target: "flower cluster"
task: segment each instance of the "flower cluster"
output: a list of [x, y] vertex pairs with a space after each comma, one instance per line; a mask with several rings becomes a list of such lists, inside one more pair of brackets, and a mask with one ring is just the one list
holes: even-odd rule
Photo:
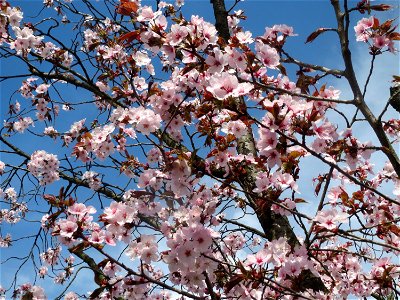
[[391, 52], [395, 52], [396, 50], [394, 46], [394, 40], [399, 40], [400, 36], [392, 30], [392, 24], [393, 20], [386, 21], [385, 23], [380, 24], [380, 21], [376, 17], [372, 16], [368, 18], [363, 18], [357, 22], [357, 24], [354, 28], [356, 36], [356, 40], [367, 43], [371, 46], [371, 52], [376, 54], [385, 49], [385, 48]]
[[144, 135], [148, 135], [154, 132], [161, 127], [161, 117], [152, 110], [141, 107], [135, 108], [133, 107], [129, 109], [118, 109], [114, 110], [111, 120], [117, 125], [125, 129], [126, 133], [133, 138], [135, 137], [135, 134], [128, 129], [130, 128], [125, 128], [126, 124], [131, 124]]
[[[284, 24], [267, 27], [263, 36], [256, 37], [238, 26], [244, 11], [228, 12], [229, 36], [218, 36], [217, 27], [196, 15], [186, 20], [180, 13], [184, 0], [177, 0], [175, 5], [157, 0], [158, 7], [145, 6], [138, 0], [121, 0], [114, 11], [122, 17], [113, 20], [84, 13], [76, 13], [81, 25], [73, 49], [58, 41], [48, 41], [57, 30], [39, 30], [43, 25], [21, 24], [22, 12], [0, 0], [0, 43], [12, 49], [11, 53], [28, 62], [35, 60], [32, 69], [41, 79], [29, 77], [18, 90], [25, 102], [10, 101], [10, 118], [3, 123], [8, 130], [52, 137], [56, 148], [58, 135], [72, 154], [59, 161], [56, 155], [40, 150], [33, 153], [26, 168], [45, 186], [62, 177], [69, 182], [54, 195], [42, 195], [51, 209], [41, 218], [42, 229], [58, 243], [39, 254], [43, 264], [36, 269], [40, 278], [53, 277], [56, 284], [65, 284], [74, 272], [74, 258], [61, 259], [67, 251], [79, 257], [93, 271], [97, 287], [89, 297], [95, 299], [170, 299], [174, 297], [244, 299], [292, 299], [296, 297], [330, 300], [333, 295], [342, 298], [388, 295], [398, 279], [399, 267], [385, 257], [385, 251], [399, 255], [400, 229], [396, 222], [400, 216], [400, 193], [399, 166], [388, 163], [377, 172], [371, 161], [372, 152], [380, 152], [396, 164], [397, 158], [391, 146], [399, 142], [399, 120], [381, 121], [369, 115], [366, 99], [360, 94], [353, 100], [339, 100], [340, 91], [324, 83], [331, 76], [350, 80], [352, 73], [298, 61], [287, 52], [285, 42], [295, 35], [293, 28]], [[357, 40], [368, 43], [373, 56], [394, 50], [394, 41], [399, 39], [391, 20], [382, 23], [375, 17], [361, 19], [354, 28]], [[0, 197], [9, 208], [0, 210], [0, 222], [17, 223], [28, 211], [23, 192], [10, 187], [12, 178], [25, 170], [15, 169], [7, 163], [6, 179], [0, 189]], [[330, 169], [329, 173], [314, 175], [315, 194], [324, 193], [316, 211], [302, 206], [319, 200], [308, 192], [306, 200], [297, 197], [304, 173], [309, 161], [317, 161]], [[380, 144], [358, 140], [350, 127], [365, 121], [354, 116], [352, 124], [338, 102], [355, 105], [378, 133]], [[25, 299], [46, 299], [42, 288], [26, 283], [15, 291], [15, 297]], [[64, 83], [87, 90], [91, 99], [64, 99], [59, 85]], [[56, 5], [57, 1], [45, 0], [43, 5], [55, 8], [63, 25], [70, 26], [66, 12], [75, 13], [67, 0]], [[82, 114], [87, 118], [70, 124], [53, 120], [60, 114], [74, 116]], [[128, 265], [110, 253], [119, 249], [133, 261]], [[294, 220], [303, 228], [305, 238], [297, 237], [290, 223]], [[289, 63], [298, 67], [295, 80], [284, 69]], [[5, 247], [14, 242], [9, 235], [1, 235], [0, 245]], [[63, 299], [78, 300], [78, 294], [66, 291]], [[320, 28], [311, 35], [311, 40], [321, 33], [332, 29]], [[76, 108], [91, 103], [94, 112]], [[343, 124], [330, 115], [337, 113], [345, 118]], [[104, 13], [85, 1], [92, 13]], [[370, 244], [380, 246], [368, 251], [362, 247]], [[0, 174], [4, 174], [6, 164], [0, 161]], [[387, 182], [393, 195], [385, 194]], [[385, 132], [396, 140], [386, 140]], [[52, 67], [41, 73], [43, 65]], [[168, 289], [180, 295], [169, 295]]]
[[21, 300], [22, 299], [43, 300], [47, 300], [47, 297], [43, 288], [39, 286], [30, 284], [31, 283], [26, 283], [21, 285], [15, 291], [15, 296], [19, 296]]
[[39, 150], [34, 152], [31, 156], [30, 162], [27, 165], [29, 172], [34, 176], [40, 179], [40, 184], [43, 185], [51, 184], [53, 182], [59, 179], [58, 169], [60, 163], [56, 155], [48, 153], [43, 150]]
[[32, 29], [28, 27], [23, 27], [22, 29], [18, 27], [14, 26], [13, 29], [15, 36], [15, 40], [10, 44], [10, 48], [13, 49], [17, 50], [18, 53], [22, 53], [22, 51], [29, 51], [33, 48], [39, 45], [43, 37], [39, 36], [35, 36]]
[[101, 181], [99, 178], [99, 174], [93, 171], [86, 171], [82, 176], [82, 180], [86, 181], [91, 189], [96, 190], [98, 190], [101, 186]]
[[154, 262], [158, 260], [158, 248], [157, 244], [155, 240], [155, 236], [143, 235], [141, 235], [139, 241], [132, 241], [129, 245], [128, 249], [126, 251], [126, 255], [130, 257], [132, 260], [138, 257], [145, 263], [149, 264], [153, 261]]
[[229, 97], [236, 97], [244, 95], [249, 93], [253, 89], [253, 85], [249, 83], [239, 83], [237, 77], [224, 72], [225, 73], [217, 73], [210, 78], [210, 84], [207, 90], [213, 94], [218, 100], [223, 100]]
[[19, 132], [22, 133], [30, 126], [34, 126], [34, 123], [31, 117], [24, 117], [18, 121], [14, 122], [13, 127], [14, 130]]

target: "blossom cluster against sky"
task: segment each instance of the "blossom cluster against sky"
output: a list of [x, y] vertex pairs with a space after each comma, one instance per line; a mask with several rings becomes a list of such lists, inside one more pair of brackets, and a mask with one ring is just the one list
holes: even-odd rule
[[[272, 26], [276, 24], [287, 24], [294, 27], [295, 33], [299, 35], [292, 38], [288, 41], [286, 50], [298, 59], [331, 67], [339, 68], [343, 65], [339, 55], [340, 51], [336, 36], [329, 32], [322, 35], [311, 44], [304, 44], [307, 37], [311, 32], [320, 27], [334, 27], [336, 22], [329, 1], [322, 0], [318, 1], [256, 1], [248, 0], [238, 5], [234, 10], [243, 9], [248, 18], [241, 26], [253, 33], [253, 36], [262, 35], [266, 26]], [[397, 57], [391, 54], [387, 54], [377, 58], [376, 67], [377, 71], [372, 80], [367, 99], [377, 111], [388, 98], [391, 75], [398, 73]], [[366, 46], [360, 43], [356, 44], [355, 37], [352, 42], [354, 59], [359, 79], [364, 81], [368, 73], [370, 57]], [[183, 14], [187, 16], [193, 14], [199, 15], [212, 22], [213, 18], [211, 6], [209, 0], [192, 1], [188, 0], [183, 9]], [[1, 89], [1, 113], [4, 119], [8, 109], [8, 98], [20, 85], [20, 80], [16, 79], [2, 84]], [[40, 10], [42, 1], [38, 0], [31, 1], [11, 1], [22, 8], [26, 22], [31, 21], [30, 16], [35, 17]], [[14, 74], [26, 72], [13, 60], [1, 61], [1, 74]], [[31, 144], [26, 140], [24, 135], [17, 136], [14, 140], [26, 150], [32, 152], [40, 147], [52, 152], [52, 144], [40, 145]], [[71, 87], [67, 87], [62, 91], [75, 100], [82, 98], [87, 99], [90, 95], [81, 91], [77, 91]], [[302, 197], [309, 199], [315, 198], [312, 187], [301, 187]], [[11, 269], [6, 266], [1, 269], [2, 277], [0, 281], [6, 283], [12, 279], [8, 273]], [[336, 88], [342, 89], [342, 98], [350, 97], [349, 88], [338, 81]], [[310, 178], [317, 175], [315, 168], [304, 173], [307, 184], [311, 182]], [[76, 112], [76, 120], [80, 119], [82, 115], [88, 115], [97, 113], [84, 110]], [[72, 39], [72, 31], [64, 30], [62, 37], [65, 41]], [[50, 10], [42, 12], [42, 17], [50, 16], [55, 13]], [[360, 129], [360, 133], [367, 140], [370, 134]], [[21, 228], [19, 232], [20, 236], [26, 235], [26, 228]], [[145, 4], [154, 5], [155, 1], [143, 1]], [[18, 95], [14, 95], [14, 100], [23, 101]], [[233, 1], [227, 1], [227, 7], [229, 8]], [[95, 2], [99, 7], [103, 6], [101, 2]], [[34, 274], [26, 274], [28, 278]], [[32, 281], [31, 277], [25, 281]], [[325, 171], [320, 169], [319, 173]], [[82, 284], [78, 282], [73, 284]], [[52, 298], [51, 294], [47, 295]]]

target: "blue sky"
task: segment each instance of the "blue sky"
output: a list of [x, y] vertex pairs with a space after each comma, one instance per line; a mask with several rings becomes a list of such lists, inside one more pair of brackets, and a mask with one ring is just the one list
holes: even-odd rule
[[[335, 27], [336, 21], [330, 3], [324, 0], [316, 1], [259, 1], [249, 0], [238, 4], [235, 10], [242, 9], [249, 19], [242, 22], [242, 26], [253, 33], [253, 36], [262, 35], [266, 26], [270, 27], [276, 24], [285, 24], [293, 26], [298, 36], [288, 39], [286, 50], [296, 58], [304, 61], [324, 65], [328, 67], [340, 68], [344, 65], [339, 55], [340, 51], [336, 35], [330, 31], [322, 35], [311, 44], [304, 43], [308, 35], [319, 27]], [[392, 74], [397, 74], [399, 69], [398, 58], [390, 53], [377, 58], [376, 67], [376, 73], [372, 79], [370, 90], [367, 95], [367, 102], [378, 112], [389, 95], [389, 86]], [[363, 82], [368, 74], [370, 56], [365, 44], [355, 43], [355, 37], [351, 43], [353, 56], [358, 78]], [[185, 16], [196, 14], [202, 16], [208, 21], [213, 22], [213, 14], [209, 0], [187, 0], [183, 10]], [[27, 152], [31, 153], [39, 147], [50, 151], [56, 149], [55, 144], [49, 139], [44, 143], [37, 139], [28, 140], [26, 135], [17, 135], [12, 140]], [[312, 168], [305, 168], [303, 175], [305, 186], [301, 186], [302, 197], [308, 199], [313, 203], [317, 200], [314, 195], [312, 186], [310, 186], [311, 178], [325, 171], [321, 165], [317, 164]], [[7, 81], [1, 84], [1, 115], [4, 119], [8, 110], [8, 98], [20, 85], [21, 79]], [[28, 16], [36, 16], [40, 9], [42, 1], [36, 0], [26, 1], [10, 1], [13, 5], [20, 6], [24, 12], [24, 21], [28, 22], [32, 21]], [[25, 73], [20, 64], [12, 59], [0, 62], [0, 74], [10, 74]], [[83, 99], [91, 99], [91, 95], [83, 91], [68, 87], [63, 87], [62, 92], [67, 95], [69, 101], [73, 102]], [[7, 286], [13, 266], [9, 264], [1, 267], [1, 283]], [[28, 247], [28, 243], [20, 242], [18, 248], [2, 249], [2, 260], [12, 253], [18, 253]], [[97, 112], [93, 110], [78, 110], [74, 114], [77, 120], [85, 116], [89, 119], [94, 118]], [[347, 85], [338, 80], [334, 86], [342, 90], [342, 98], [348, 99], [351, 95]], [[362, 140], [371, 139], [371, 132], [362, 127], [357, 129], [358, 133]], [[16, 232], [16, 236], [26, 234], [28, 229], [26, 226], [22, 227], [17, 224], [12, 230]], [[49, 280], [43, 283], [50, 290], [49, 299], [56, 295], [56, 288]], [[63, 29], [58, 31], [66, 42], [71, 39], [71, 31]], [[58, 120], [58, 126], [69, 128], [70, 120]], [[25, 281], [32, 280], [32, 274], [26, 273], [20, 283]], [[12, 98], [21, 102], [26, 101], [16, 93]], [[54, 15], [53, 11], [49, 8], [42, 16]], [[247, 222], [257, 227], [257, 223], [252, 219], [248, 219]], [[376, 162], [380, 165], [383, 161], [382, 157], [377, 157]], [[86, 282], [78, 281], [73, 285], [87, 285]], [[156, 1], [142, 1], [142, 3], [152, 5]], [[3, 156], [1, 160], [11, 159], [12, 158]], [[101, 7], [103, 3], [92, 1]], [[226, 6], [229, 8], [232, 1], [228, 1]], [[357, 19], [363, 17], [356, 13]], [[354, 37], [351, 29], [350, 38]], [[36, 130], [42, 126], [38, 123]], [[78, 6], [80, 1], [74, 1]], [[40, 279], [37, 284], [43, 284]], [[4, 226], [4, 231], [9, 226]], [[70, 150], [66, 150], [67, 155]], [[62, 153], [57, 153], [60, 157]], [[375, 14], [379, 17], [379, 13]]]

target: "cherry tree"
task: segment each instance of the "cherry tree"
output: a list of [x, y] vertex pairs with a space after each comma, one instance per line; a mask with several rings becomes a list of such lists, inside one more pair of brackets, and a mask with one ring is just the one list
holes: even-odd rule
[[[331, 28], [317, 28], [307, 37], [296, 39], [318, 47], [318, 40], [329, 33], [331, 43], [339, 46], [341, 61], [333, 68], [301, 60], [285, 46], [297, 33], [289, 24], [266, 24], [264, 35], [256, 36], [241, 26], [246, 17], [239, 0], [225, 3], [221, 0], [206, 2], [215, 17], [215, 23], [198, 15], [186, 16], [181, 12], [185, 1], [142, 3], [138, 0], [102, 1], [45, 0], [40, 14], [33, 18], [10, 1], [0, 0], [1, 58], [20, 67], [3, 69], [0, 79], [3, 84], [16, 84], [13, 95], [2, 95], [8, 106], [1, 132], [1, 236], [3, 279], [1, 290], [3, 299], [66, 299], [339, 299], [356, 298], [399, 299], [400, 209], [400, 162], [397, 150], [400, 135], [400, 121], [393, 112], [400, 111], [400, 78], [394, 74], [389, 97], [380, 111], [375, 111], [367, 93], [377, 60], [386, 55], [396, 59], [396, 20], [387, 17], [395, 7], [366, 0], [358, 2], [331, 0], [331, 11], [322, 12], [335, 17], [336, 25]], [[360, 81], [351, 52], [353, 43], [362, 44], [368, 56], [369, 71], [366, 82]], [[346, 99], [334, 84], [347, 83], [352, 96]], [[302, 195], [311, 190], [314, 197], [305, 199]], [[368, 132], [370, 139], [364, 140], [363, 130]]]

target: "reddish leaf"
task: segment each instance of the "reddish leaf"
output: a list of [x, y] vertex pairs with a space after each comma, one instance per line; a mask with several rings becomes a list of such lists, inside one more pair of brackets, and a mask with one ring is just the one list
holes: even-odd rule
[[67, 200], [63, 201], [63, 203], [64, 205], [70, 207], [68, 206], [72, 206], [75, 202], [75, 200], [70, 196]]
[[108, 264], [106, 263], [110, 262], [110, 259], [106, 258], [107, 259], [103, 259], [99, 264], [98, 262], [98, 266], [101, 268], [103, 268]]
[[82, 242], [78, 244], [69, 248], [69, 252], [74, 253], [80, 253], [86, 249], [87, 247], [84, 242]]
[[64, 187], [61, 187], [59, 193], [59, 199], [63, 199], [64, 197]]
[[400, 236], [400, 228], [397, 226], [393, 224], [392, 223], [389, 227], [389, 230], [394, 234], [397, 236]]
[[373, 5], [368, 8], [371, 10], [380, 11], [384, 11], [391, 10], [392, 8], [392, 6], [387, 4], [382, 4], [378, 5]]
[[225, 284], [225, 289], [227, 293], [234, 287], [240, 284], [240, 282], [244, 280], [244, 279], [243, 275], [239, 274], [240, 275], [234, 275], [230, 281]]
[[306, 43], [310, 43], [311, 42], [321, 34], [321, 33], [332, 30], [331, 28], [318, 28], [318, 29], [309, 35], [306, 41]]
[[394, 20], [395, 19], [390, 19], [386, 21], [380, 26], [382, 30], [386, 32], [387, 31], [390, 29]]
[[123, 0], [120, 5], [117, 6], [116, 12], [119, 14], [127, 16], [131, 16], [132, 13], [136, 13], [138, 9], [138, 5], [137, 4], [132, 2], [128, 2], [128, 0]]
[[140, 34], [139, 31], [131, 31], [133, 32], [129, 32], [125, 34], [124, 34], [118, 38], [118, 42], [121, 42], [130, 43], [134, 40], [139, 38]]
[[131, 192], [131, 193], [133, 197], [138, 198], [142, 196], [152, 196], [153, 194], [149, 192], [145, 191], [135, 191]]
[[287, 156], [294, 159], [295, 159], [299, 157], [304, 156], [304, 153], [300, 151], [293, 151]]
[[315, 84], [316, 82], [315, 78], [311, 76], [306, 75], [302, 72], [301, 72], [296, 83], [296, 87], [300, 88], [301, 92], [301, 93], [305, 94], [309, 93], [309, 86]]
[[394, 75], [393, 76], [393, 80], [391, 81], [396, 82], [400, 82], [400, 76]]
[[58, 204], [57, 198], [54, 195], [46, 194], [42, 196], [44, 197], [43, 198], [52, 205], [54, 205]]
[[361, 191], [356, 191], [358, 192], [354, 192], [352, 195], [355, 200], [362, 201], [364, 198], [364, 193]]
[[227, 137], [227, 142], [229, 143], [237, 139], [236, 138], [233, 134], [228, 134]]
[[8, 9], [6, 8], [11, 6], [10, 5], [8, 2], [4, 2], [6, 3], [2, 3], [0, 6], [1, 10], [4, 12]]
[[307, 201], [301, 198], [295, 198], [294, 201], [296, 203], [309, 203]]
[[323, 181], [319, 181], [316, 186], [315, 189], [315, 193], [317, 197], [319, 193], [322, 185]]
[[398, 32], [393, 32], [389, 34], [388, 37], [389, 39], [394, 40], [400, 40], [400, 33]]
[[373, 28], [374, 29], [378, 29], [380, 24], [378, 19], [374, 17], [373, 16], [374, 21], [372, 29]]

